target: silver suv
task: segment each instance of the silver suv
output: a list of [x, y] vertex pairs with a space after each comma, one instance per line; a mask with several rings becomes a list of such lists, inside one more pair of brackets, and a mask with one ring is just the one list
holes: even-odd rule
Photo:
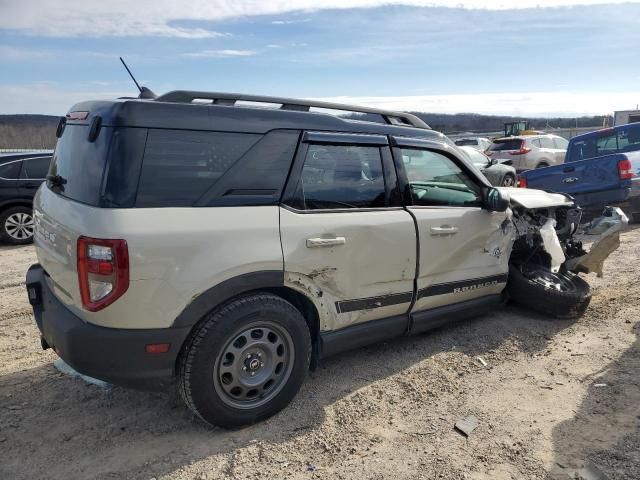
[[503, 161], [510, 161], [517, 172], [560, 164], [564, 162], [568, 141], [560, 136], [550, 135], [528, 135], [507, 137], [494, 140], [486, 153], [491, 157]]
[[[447, 139], [410, 114], [283, 98], [177, 91], [156, 98], [87, 102], [74, 106], [57, 128], [58, 141], [46, 182], [34, 198], [35, 243], [38, 262], [27, 273], [27, 290], [44, 349], [51, 348], [78, 372], [114, 383], [139, 388], [166, 388], [175, 383], [186, 404], [205, 422], [230, 427], [253, 423], [276, 413], [292, 400], [309, 370], [327, 355], [394, 337], [423, 332], [450, 320], [476, 315], [498, 306], [509, 296], [552, 317], [578, 317], [590, 301], [589, 285], [573, 272], [597, 270], [616, 242], [604, 242], [588, 255], [576, 236], [581, 213], [568, 197], [527, 189], [496, 189]], [[312, 107], [379, 115], [385, 124], [310, 112]], [[603, 236], [616, 235], [625, 219], [612, 210], [595, 231]], [[245, 102], [275, 104], [277, 108], [248, 107]]]

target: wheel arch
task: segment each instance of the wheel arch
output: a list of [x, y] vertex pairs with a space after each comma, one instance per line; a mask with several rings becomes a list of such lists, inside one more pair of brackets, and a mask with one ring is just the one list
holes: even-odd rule
[[311, 370], [315, 369], [318, 363], [320, 346], [320, 329], [319, 314], [313, 302], [302, 293], [284, 285], [284, 275], [282, 271], [264, 271], [245, 274], [226, 280], [194, 297], [191, 302], [180, 314], [173, 323], [172, 328], [178, 328], [191, 327], [189, 332], [180, 348], [180, 353], [176, 358], [177, 363], [192, 333], [203, 320], [212, 312], [238, 298], [260, 293], [270, 293], [280, 297], [292, 304], [303, 316], [310, 331], [312, 346]]
[[25, 199], [14, 199], [3, 202], [0, 202], [0, 214], [10, 208], [20, 206], [29, 208], [33, 208], [33, 202], [29, 200]]

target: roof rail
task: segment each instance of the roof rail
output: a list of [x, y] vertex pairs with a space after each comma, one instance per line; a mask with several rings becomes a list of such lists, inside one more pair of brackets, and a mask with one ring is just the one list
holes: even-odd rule
[[191, 103], [195, 100], [209, 100], [216, 105], [233, 106], [239, 101], [243, 101], [260, 103], [281, 104], [280, 109], [298, 111], [309, 112], [311, 107], [333, 110], [348, 111], [356, 113], [375, 114], [382, 116], [385, 122], [392, 125], [409, 126], [425, 129], [430, 129], [429, 125], [416, 116], [409, 113], [335, 103], [311, 100], [305, 100], [281, 97], [227, 93], [192, 91], [177, 90], [169, 92], [156, 98], [154, 101], [180, 103]]

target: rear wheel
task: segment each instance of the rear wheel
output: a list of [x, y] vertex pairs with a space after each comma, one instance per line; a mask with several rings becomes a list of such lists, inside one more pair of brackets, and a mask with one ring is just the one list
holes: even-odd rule
[[17, 245], [26, 244], [32, 242], [34, 233], [34, 225], [32, 209], [24, 206], [17, 206], [9, 208], [0, 214], [0, 238], [6, 243], [13, 245]]
[[510, 298], [520, 305], [556, 318], [577, 318], [583, 315], [591, 300], [591, 293], [588, 283], [578, 276], [569, 272], [551, 272], [548, 268], [536, 265], [523, 266], [517, 267], [510, 264], [509, 278], [507, 289]]
[[511, 187], [515, 186], [516, 182], [516, 179], [514, 175], [510, 174], [506, 174], [503, 178], [501, 184], [501, 186], [506, 187]]
[[182, 354], [178, 372], [180, 393], [186, 403], [201, 419], [210, 424], [230, 428], [251, 424], [267, 418], [284, 408], [293, 398], [301, 386], [309, 367], [311, 348], [310, 334], [306, 322], [300, 312], [286, 300], [271, 294], [257, 294], [235, 300], [210, 315], [191, 336]]
[[545, 162], [543, 162], [539, 163], [536, 167], [536, 169], [541, 168], [547, 167], [550, 165]]

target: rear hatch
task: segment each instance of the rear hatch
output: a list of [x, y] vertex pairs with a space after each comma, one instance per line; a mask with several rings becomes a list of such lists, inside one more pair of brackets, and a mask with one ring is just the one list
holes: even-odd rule
[[101, 199], [101, 187], [111, 136], [112, 127], [102, 127], [95, 141], [89, 141], [90, 118], [85, 121], [69, 121], [64, 128], [62, 136], [58, 140], [50, 168], [47, 182], [41, 186], [34, 200], [35, 244], [38, 261], [47, 273], [49, 285], [60, 300], [71, 306], [81, 306], [76, 263], [76, 246], [79, 235], [88, 234], [83, 225], [86, 219], [94, 215]]
[[498, 139], [493, 141], [492, 145], [488, 148], [487, 154], [493, 158], [503, 160], [513, 160], [515, 155], [521, 154], [524, 147], [524, 140], [515, 138], [506, 138], [502, 139]]

